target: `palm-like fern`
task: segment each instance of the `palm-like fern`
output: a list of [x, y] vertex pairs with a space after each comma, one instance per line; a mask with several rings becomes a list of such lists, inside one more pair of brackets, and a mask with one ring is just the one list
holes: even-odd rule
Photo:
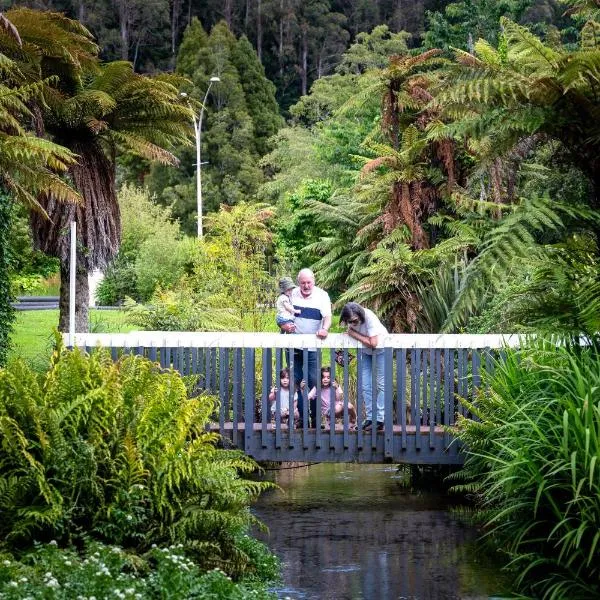
[[[87, 273], [89, 269], [106, 264], [116, 253], [120, 236], [119, 214], [115, 186], [115, 163], [117, 152], [125, 150], [146, 158], [173, 164], [176, 158], [168, 151], [170, 146], [188, 142], [191, 135], [191, 108], [182, 102], [178, 92], [182, 79], [173, 75], [163, 75], [152, 78], [135, 74], [130, 64], [121, 62], [100, 66], [97, 47], [88, 31], [77, 22], [56, 13], [40, 12], [24, 9], [15, 9], [6, 13], [18, 31], [22, 45], [4, 28], [0, 30], [3, 52], [13, 60], [28, 82], [46, 82], [52, 84], [43, 86], [43, 100], [36, 103], [33, 110], [40, 134], [45, 133], [78, 156], [77, 162], [69, 165], [71, 177], [84, 202], [79, 206], [65, 206], [59, 203], [61, 190], [49, 190], [39, 201], [51, 220], [43, 219], [33, 213], [32, 223], [38, 247], [62, 260], [61, 276], [67, 276], [68, 238], [63, 234], [72, 220], [77, 221], [79, 244], [77, 278], [78, 292], [77, 329], [87, 330]], [[61, 328], [66, 328], [66, 285], [61, 285]]]
[[37, 197], [43, 192], [52, 192], [59, 201], [69, 200], [75, 202], [80, 200], [78, 194], [56, 174], [65, 171], [75, 162], [75, 157], [69, 150], [47, 140], [41, 139], [27, 129], [26, 122], [35, 120], [30, 107], [34, 101], [40, 101], [51, 82], [50, 78], [33, 80], [28, 75], [27, 70], [21, 70], [18, 62], [11, 57], [26, 52], [15, 25], [0, 12], [0, 148], [0, 186], [16, 200], [36, 210], [42, 210]]
[[480, 40], [475, 47], [475, 56], [461, 51], [456, 52], [457, 66], [440, 93], [436, 95], [435, 105], [453, 120], [443, 131], [453, 137], [481, 139], [487, 137], [492, 141], [487, 146], [491, 158], [510, 151], [521, 138], [541, 133], [561, 141], [569, 151], [573, 161], [589, 176], [596, 189], [595, 206], [599, 206], [600, 140], [600, 105], [596, 89], [600, 67], [600, 48], [597, 35], [598, 25], [592, 21], [583, 28], [581, 49], [571, 52], [549, 47], [525, 28], [507, 19], [502, 19], [503, 35], [498, 50]]
[[[80, 293], [87, 297], [86, 274], [92, 268], [104, 266], [117, 252], [120, 240], [120, 221], [115, 184], [115, 157], [119, 151], [128, 151], [148, 159], [174, 164], [176, 159], [166, 148], [186, 141], [189, 134], [190, 108], [180, 103], [178, 89], [182, 79], [174, 75], [152, 78], [135, 74], [130, 63], [118, 62], [102, 66], [74, 95], [65, 95], [59, 89], [48, 95], [45, 116], [46, 129], [60, 143], [76, 152], [79, 157], [78, 163], [70, 169], [76, 186], [86, 201], [83, 206], [66, 208], [58, 204], [51, 195], [42, 203], [53, 220], [43, 221], [32, 215], [36, 242], [41, 249], [60, 258], [63, 265], [60, 272], [64, 275], [69, 242], [62, 233], [73, 218], [77, 221], [81, 251], [78, 256], [81, 283]], [[83, 301], [79, 327], [87, 328], [87, 317]], [[65, 326], [66, 312], [61, 312], [61, 324]]]
[[550, 200], [547, 196], [523, 201], [511, 207], [505, 216], [499, 220], [490, 220], [479, 234], [479, 241], [473, 249], [478, 253], [472, 258], [466, 258], [460, 286], [443, 327], [447, 331], [453, 331], [465, 323], [469, 316], [477, 312], [491, 295], [498, 291], [509, 277], [514, 264], [519, 261], [542, 262], [546, 260], [551, 248], [537, 240], [543, 236], [560, 240], [571, 228], [571, 223], [595, 223], [598, 217], [594, 212], [584, 207], [575, 207]]
[[[361, 280], [370, 269], [369, 264], [381, 257], [370, 254], [379, 244], [380, 252], [385, 254], [384, 248], [391, 249], [398, 240], [416, 250], [429, 247], [431, 242], [426, 220], [440, 206], [441, 200], [462, 176], [454, 154], [454, 143], [441, 136], [433, 141], [428, 137], [427, 126], [436, 115], [425, 108], [431, 97], [428, 89], [438, 76], [431, 68], [439, 63], [438, 51], [431, 51], [415, 56], [397, 56], [391, 58], [389, 67], [381, 73], [381, 81], [369, 88], [383, 95], [383, 114], [381, 135], [370, 134], [363, 144], [366, 156], [354, 158], [363, 164], [359, 180], [352, 194], [342, 193], [333, 196], [328, 204], [309, 200], [306, 207], [335, 233], [312, 245], [310, 250], [323, 256], [314, 266], [323, 284], [344, 289], [350, 284], [350, 291], [342, 297], [347, 298], [359, 291], [362, 299], [368, 288], [371, 304], [388, 311], [395, 287], [391, 284], [389, 290], [381, 288], [381, 297], [378, 297], [377, 286], [385, 286], [386, 279], [375, 276], [370, 284]], [[406, 327], [407, 320], [405, 316], [390, 319]], [[410, 329], [415, 327], [414, 306], [411, 310]], [[349, 101], [350, 108], [356, 99]]]

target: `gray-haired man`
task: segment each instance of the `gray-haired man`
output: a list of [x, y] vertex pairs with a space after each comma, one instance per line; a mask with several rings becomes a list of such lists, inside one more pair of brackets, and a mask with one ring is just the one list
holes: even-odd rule
[[[308, 267], [299, 271], [297, 278], [298, 287], [292, 291], [291, 300], [294, 308], [301, 311], [296, 316], [294, 323], [282, 326], [283, 330], [289, 333], [306, 334], [313, 334], [322, 339], [326, 338], [331, 325], [332, 315], [331, 301], [326, 291], [316, 286], [314, 273]], [[308, 349], [307, 382], [309, 390], [317, 385], [317, 364], [316, 349]], [[303, 368], [303, 351], [299, 349], [294, 349], [294, 378], [297, 388], [304, 377]], [[316, 427], [316, 398], [310, 401], [309, 415], [310, 427]], [[301, 421], [303, 417], [304, 400], [301, 394], [298, 405]]]

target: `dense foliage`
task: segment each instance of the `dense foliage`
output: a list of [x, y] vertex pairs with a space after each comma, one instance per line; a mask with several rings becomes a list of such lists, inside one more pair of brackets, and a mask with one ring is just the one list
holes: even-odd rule
[[[264, 311], [275, 295], [274, 277], [309, 265], [337, 301], [357, 300], [375, 310], [394, 332], [554, 332], [570, 340], [596, 335], [600, 326], [599, 130], [600, 11], [597, 0], [522, 0], [443, 2], [240, 0], [196, 4], [162, 0], [99, 2], [56, 0], [44, 5], [65, 10], [96, 32], [105, 57], [133, 60], [100, 65], [94, 39], [81, 24], [53, 14], [19, 10], [0, 18], [0, 71], [0, 192], [38, 210], [37, 241], [64, 252], [67, 240], [61, 233], [72, 214], [89, 219], [89, 234], [79, 252], [87, 268], [113, 257], [119, 244], [116, 155], [120, 150], [120, 181], [145, 179], [151, 158], [182, 165], [176, 170], [155, 166], [144, 181], [167, 210], [155, 208], [144, 191], [123, 190], [123, 243], [102, 290], [107, 302], [133, 296], [131, 318], [149, 329], [268, 329]], [[555, 598], [593, 597], [598, 594], [597, 346], [539, 344], [508, 356], [472, 409], [481, 420], [461, 422], [460, 434], [471, 450], [465, 473], [488, 528], [523, 575], [519, 583], [525, 592]], [[2, 380], [24, 396], [16, 415], [36, 423], [19, 436], [7, 428], [3, 449], [33, 437], [37, 446], [19, 458], [0, 498], [31, 501], [0, 524], [12, 541], [24, 540], [29, 530], [69, 542], [79, 540], [79, 520], [89, 520], [98, 539], [147, 549], [152, 535], [167, 543], [178, 540], [204, 565], [237, 560], [240, 573], [250, 564], [228, 528], [215, 544], [193, 546], [187, 534], [206, 535], [192, 505], [189, 522], [178, 499], [163, 493], [143, 460], [144, 440], [136, 436], [140, 416], [123, 400], [133, 423], [107, 405], [92, 419], [86, 408], [103, 401], [106, 390], [138, 389], [126, 374], [182, 388], [182, 383], [128, 358], [112, 368], [106, 358], [60, 358], [43, 386], [20, 365]], [[183, 241], [181, 234], [196, 232], [195, 153], [185, 139], [205, 97], [202, 151], [207, 233], [203, 240]], [[108, 475], [82, 461], [74, 463], [63, 438], [70, 435], [79, 444], [95, 443], [107, 457]], [[56, 383], [81, 397], [58, 412], [46, 394]], [[218, 516], [240, 532], [248, 519], [243, 503], [230, 508]], [[219, 455], [204, 434], [195, 428], [185, 442]], [[143, 78], [136, 71], [168, 67], [180, 74]], [[144, 493], [123, 481], [138, 465]], [[183, 403], [206, 419], [208, 398]], [[254, 490], [232, 475], [233, 489], [247, 500]], [[185, 486], [182, 503], [204, 493], [196, 483]], [[98, 433], [94, 424], [106, 416], [120, 425]], [[76, 480], [98, 506], [80, 504]], [[46, 477], [46, 469], [65, 466], [68, 477]], [[56, 173], [68, 170], [81, 197]], [[40, 206], [61, 218], [43, 222]], [[38, 415], [28, 397], [50, 410]], [[58, 206], [57, 200], [81, 201], [87, 205]], [[221, 78], [207, 94], [210, 77]], [[97, 376], [107, 383], [94, 388]]]
[[14, 316], [14, 311], [11, 302], [13, 296], [11, 292], [9, 275], [11, 264], [11, 257], [10, 248], [8, 242], [8, 233], [11, 221], [11, 207], [9, 198], [0, 190], [0, 367], [5, 365], [9, 348], [9, 334]]
[[154, 203], [146, 190], [125, 185], [120, 189], [119, 196], [122, 228], [120, 248], [117, 255], [105, 273], [96, 293], [98, 303], [102, 305], [114, 305], [122, 303], [127, 297], [137, 301], [147, 301], [158, 287], [167, 287], [177, 282], [185, 272], [186, 266], [191, 260], [191, 241], [183, 238], [178, 223], [172, 220], [171, 211]]
[[478, 396], [476, 403], [466, 405], [479, 420], [459, 418], [458, 435], [469, 446], [465, 466], [458, 477], [465, 482], [455, 487], [470, 494], [476, 499], [480, 519], [495, 543], [509, 556], [511, 569], [518, 574], [517, 584], [520, 589], [541, 598], [587, 599], [597, 597], [600, 592], [599, 560], [600, 516], [598, 465], [600, 458], [600, 404], [597, 392], [600, 386], [598, 340], [593, 338], [591, 346], [579, 346], [577, 341], [550, 338], [533, 341], [517, 351], [510, 351], [497, 365], [488, 390]]
[[102, 350], [89, 355], [59, 349], [54, 355], [50, 369], [39, 376], [19, 361], [0, 372], [0, 425], [3, 440], [0, 449], [0, 506], [3, 517], [0, 529], [5, 549], [28, 550], [34, 540], [78, 545], [88, 538], [144, 552], [154, 545], [181, 544], [182, 551], [203, 569], [218, 567], [239, 578], [257, 567], [238, 541], [253, 520], [247, 504], [268, 485], [243, 478], [257, 466], [241, 452], [220, 450], [216, 446], [217, 436], [204, 430], [215, 408], [214, 398], [204, 395], [189, 398], [185, 383], [175, 371], [161, 372], [156, 365], [140, 357], [126, 356], [115, 362]]
[[34, 550], [20, 561], [0, 552], [0, 593], [6, 600], [20, 600], [33, 597], [51, 598], [55, 600], [71, 600], [75, 598], [105, 598], [112, 597], [131, 600], [177, 598], [218, 600], [225, 598], [232, 600], [272, 600], [275, 596], [267, 591], [265, 582], [276, 576], [278, 561], [266, 551], [265, 546], [244, 535], [239, 542], [247, 554], [252, 555], [258, 568], [256, 577], [235, 581], [218, 567], [205, 572], [186, 556], [180, 545], [152, 549], [143, 556], [136, 555], [117, 546], [109, 546], [96, 542], [87, 542], [83, 552], [59, 548], [55, 541], [45, 544], [36, 544]]

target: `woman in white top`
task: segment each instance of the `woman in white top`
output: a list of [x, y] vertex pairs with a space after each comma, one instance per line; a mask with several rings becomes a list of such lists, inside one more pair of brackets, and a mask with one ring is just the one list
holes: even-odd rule
[[376, 377], [377, 393], [376, 404], [377, 408], [376, 417], [376, 426], [378, 431], [383, 431], [384, 427], [384, 348], [377, 348], [382, 335], [388, 334], [387, 330], [373, 312], [357, 303], [351, 301], [343, 307], [340, 317], [340, 324], [347, 325], [347, 334], [362, 343], [365, 347], [362, 351], [362, 359], [361, 374], [363, 399], [365, 407], [365, 420], [362, 425], [363, 430], [370, 431], [374, 425], [372, 412], [373, 404], [372, 376], [373, 360], [375, 360], [377, 371]]

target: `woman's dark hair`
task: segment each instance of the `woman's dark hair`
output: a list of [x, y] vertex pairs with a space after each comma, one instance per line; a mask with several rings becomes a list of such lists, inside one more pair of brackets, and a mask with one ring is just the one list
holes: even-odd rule
[[362, 306], [355, 302], [349, 302], [343, 306], [340, 316], [340, 324], [349, 324], [347, 323], [357, 317], [361, 324], [365, 322], [365, 312]]
[[289, 368], [283, 368], [282, 370], [281, 368], [279, 375], [280, 379], [286, 377], [289, 379], [290, 377], [290, 373]]

